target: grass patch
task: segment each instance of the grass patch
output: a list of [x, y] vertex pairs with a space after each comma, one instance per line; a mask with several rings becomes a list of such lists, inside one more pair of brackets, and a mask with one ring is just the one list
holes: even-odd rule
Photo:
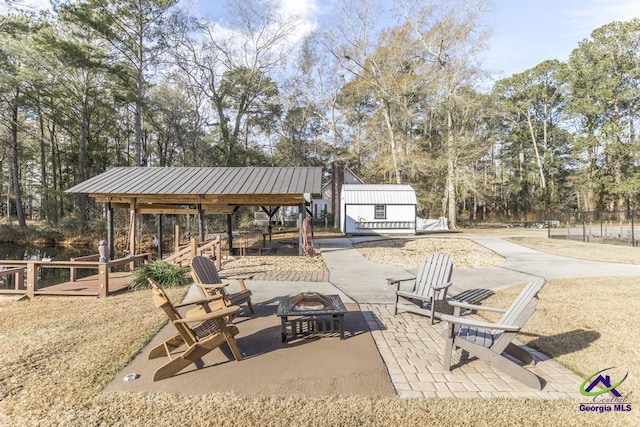
[[354, 243], [353, 245], [364, 257], [376, 263], [392, 265], [407, 268], [416, 268], [420, 265], [426, 254], [435, 253], [443, 253], [449, 255], [453, 261], [454, 267], [461, 268], [486, 267], [496, 265], [504, 262], [504, 258], [477, 243], [467, 239], [445, 238], [423, 238], [417, 239], [397, 238]]
[[[616, 367], [630, 374], [622, 389], [629, 391], [636, 390], [640, 387], [640, 379], [636, 376], [640, 371], [640, 336], [632, 332], [629, 328], [640, 310], [640, 301], [635, 297], [640, 289], [639, 279], [632, 277], [621, 277], [617, 278], [549, 279], [539, 295], [539, 301], [536, 311], [526, 324], [518, 337], [519, 342], [538, 349], [583, 377], [605, 368]], [[484, 301], [483, 305], [507, 308], [520, 292], [524, 284], [499, 291]], [[493, 313], [481, 312], [482, 316], [493, 321], [497, 320], [500, 316]]]
[[505, 239], [514, 243], [533, 249], [556, 255], [595, 261], [640, 265], [640, 247], [595, 243], [588, 243], [569, 240], [551, 239], [543, 237], [511, 237]]

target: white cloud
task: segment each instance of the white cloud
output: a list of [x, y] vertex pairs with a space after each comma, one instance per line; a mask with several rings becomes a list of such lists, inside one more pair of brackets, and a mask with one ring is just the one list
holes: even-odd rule
[[588, 37], [593, 30], [614, 21], [626, 21], [631, 19], [640, 17], [640, 1], [636, 0], [593, 0], [590, 2], [585, 2], [583, 7], [573, 10], [570, 14], [575, 31], [579, 31], [582, 38]]
[[617, 20], [628, 20], [636, 17], [640, 17], [640, 3], [636, 0], [596, 0], [590, 4], [586, 3], [584, 8], [577, 10], [573, 13], [576, 17], [582, 18], [594, 22], [609, 22]]
[[296, 16], [302, 19], [306, 20], [310, 20], [312, 16], [316, 14], [318, 8], [314, 0], [282, 0], [280, 9], [290, 16]]
[[296, 20], [298, 24], [296, 32], [292, 36], [293, 42], [299, 41], [312, 31], [317, 27], [317, 22], [314, 16], [317, 16], [318, 8], [315, 0], [281, 0], [280, 7], [280, 11], [285, 19]]

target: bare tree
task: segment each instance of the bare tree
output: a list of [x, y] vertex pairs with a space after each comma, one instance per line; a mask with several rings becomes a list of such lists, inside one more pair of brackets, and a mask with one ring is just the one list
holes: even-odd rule
[[296, 29], [296, 20], [281, 14], [274, 3], [256, 0], [242, 2], [230, 2], [227, 9], [229, 16], [228, 27], [209, 21], [198, 21], [184, 17], [178, 18], [192, 25], [182, 25], [183, 31], [171, 35], [175, 63], [191, 86], [207, 96], [211, 105], [212, 124], [217, 129], [220, 140], [218, 146], [222, 164], [229, 166], [245, 162], [241, 141], [241, 132], [247, 133], [251, 125], [249, 121], [257, 116], [279, 114], [278, 91], [273, 75], [289, 61], [288, 50]]

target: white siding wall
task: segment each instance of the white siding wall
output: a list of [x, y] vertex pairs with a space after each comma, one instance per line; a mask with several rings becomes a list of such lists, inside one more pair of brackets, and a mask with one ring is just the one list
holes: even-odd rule
[[[345, 221], [341, 224], [341, 228], [344, 233], [351, 234], [414, 234], [416, 217], [415, 209], [415, 205], [386, 205], [386, 220], [375, 219], [375, 205], [344, 205], [342, 209], [345, 214]], [[411, 223], [411, 228], [358, 228], [357, 222], [407, 222]]]

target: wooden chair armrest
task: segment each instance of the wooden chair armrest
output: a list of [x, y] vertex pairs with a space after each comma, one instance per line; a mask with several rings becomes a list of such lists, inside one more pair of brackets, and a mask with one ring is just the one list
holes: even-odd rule
[[433, 285], [430, 287], [436, 290], [439, 290], [444, 289], [449, 287], [454, 283], [452, 282], [447, 282], [446, 283], [435, 285]]
[[416, 279], [415, 277], [413, 278], [405, 278], [397, 279], [387, 278], [387, 284], [390, 285], [394, 285], [396, 286], [396, 290], [397, 292], [400, 291], [400, 286], [401, 282], [411, 281]]
[[478, 310], [495, 312], [504, 313], [508, 310], [505, 309], [495, 308], [487, 306], [476, 305], [467, 303], [461, 301], [453, 300], [447, 300], [447, 304], [454, 307], [459, 307], [464, 309], [473, 310]]
[[186, 323], [199, 322], [209, 320], [213, 320], [228, 317], [237, 314], [240, 308], [241, 307], [235, 306], [232, 306], [220, 309], [210, 312], [201, 312], [201, 314], [189, 316], [184, 318], [175, 320], [174, 323]]
[[237, 276], [232, 276], [224, 277], [223, 279], [242, 280], [250, 280], [255, 276], [253, 275], [235, 275]]
[[179, 308], [194, 305], [203, 305], [208, 303], [214, 301], [222, 299], [222, 296], [218, 295], [217, 295], [205, 298], [196, 300], [192, 300], [177, 304], [174, 304], [174, 307]]
[[395, 284], [406, 281], [414, 280], [417, 278], [413, 277], [411, 278], [403, 278], [401, 279], [387, 278], [388, 283], [391, 284]]
[[240, 286], [243, 291], [247, 290], [246, 286], [244, 282], [246, 280], [251, 280], [253, 277], [253, 275], [239, 275], [235, 276], [229, 276], [224, 279], [235, 280], [236, 280]]
[[493, 330], [499, 330], [516, 332], [520, 330], [521, 328], [517, 326], [503, 324], [497, 323], [493, 323], [467, 318], [462, 318], [445, 314], [440, 314], [441, 321], [448, 322], [450, 326], [452, 325], [459, 325], [472, 327], [476, 327], [480, 329]]
[[218, 284], [198, 284], [196, 285], [200, 287], [209, 290], [216, 290], [225, 288], [225, 287], [229, 285], [225, 283], [222, 283]]

